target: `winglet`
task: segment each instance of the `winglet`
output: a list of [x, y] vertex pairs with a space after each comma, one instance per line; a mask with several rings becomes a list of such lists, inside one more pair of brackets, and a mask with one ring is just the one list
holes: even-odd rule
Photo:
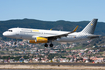
[[77, 30], [78, 26], [78, 24], [73, 31], [71, 32], [75, 32]]

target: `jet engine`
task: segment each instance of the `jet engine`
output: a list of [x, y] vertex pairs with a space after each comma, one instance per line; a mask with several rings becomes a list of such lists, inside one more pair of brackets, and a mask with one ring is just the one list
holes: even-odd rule
[[48, 41], [48, 39], [43, 37], [36, 37], [35, 40], [29, 40], [29, 43], [47, 43]]

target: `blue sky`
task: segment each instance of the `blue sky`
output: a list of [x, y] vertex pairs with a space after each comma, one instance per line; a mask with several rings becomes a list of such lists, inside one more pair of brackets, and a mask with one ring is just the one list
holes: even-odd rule
[[87, 20], [91, 21], [94, 18], [98, 18], [100, 22], [105, 22], [105, 0], [0, 0], [0, 21], [8, 20], [13, 19], [25, 19], [23, 18], [36, 19], [46, 21], [55, 21], [59, 20], [72, 21], [80, 21]]

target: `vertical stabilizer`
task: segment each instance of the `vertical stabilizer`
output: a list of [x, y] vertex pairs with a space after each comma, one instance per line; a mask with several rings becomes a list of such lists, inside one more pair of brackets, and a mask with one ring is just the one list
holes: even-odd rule
[[94, 34], [94, 32], [97, 22], [98, 19], [93, 19], [81, 32], [85, 33]]

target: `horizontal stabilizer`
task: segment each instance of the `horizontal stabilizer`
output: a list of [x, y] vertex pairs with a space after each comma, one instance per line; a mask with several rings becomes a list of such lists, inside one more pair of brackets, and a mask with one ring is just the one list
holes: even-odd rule
[[102, 35], [91, 35], [93, 36], [89, 36], [87, 37], [91, 39], [95, 38], [98, 38]]

